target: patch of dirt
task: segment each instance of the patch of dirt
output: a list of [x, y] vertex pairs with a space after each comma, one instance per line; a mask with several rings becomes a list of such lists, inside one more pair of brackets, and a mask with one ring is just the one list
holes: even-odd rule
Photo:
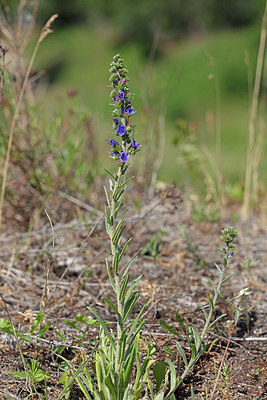
[[[233, 224], [229, 217], [217, 223], [206, 222], [193, 223], [188, 206], [184, 203], [182, 193], [174, 186], [167, 186], [157, 191], [152, 201], [137, 185], [131, 188], [126, 197], [130, 205], [126, 220], [125, 240], [133, 237], [124, 260], [124, 266], [134, 256], [138, 256], [131, 272], [132, 279], [143, 274], [139, 286], [141, 293], [139, 305], [133, 312], [137, 313], [146, 300], [151, 300], [145, 315], [147, 322], [143, 335], [142, 345], [145, 347], [148, 340], [154, 340], [157, 360], [165, 360], [164, 345], [175, 350], [175, 337], [162, 329], [159, 323], [162, 319], [178, 330], [176, 311], [187, 321], [203, 327], [203, 319], [200, 305], [205, 305], [212, 290], [209, 279], [217, 281], [219, 277], [214, 263], [221, 264], [222, 254], [215, 249], [220, 246], [220, 230], [227, 225], [234, 225], [239, 231], [236, 250], [229, 267], [229, 273], [234, 275], [225, 284], [216, 310], [217, 316], [227, 313], [206, 339], [208, 349], [176, 394], [177, 399], [189, 399], [192, 384], [197, 399], [206, 398], [204, 393], [214, 393], [214, 399], [253, 400], [267, 399], [267, 390], [265, 386], [267, 370], [266, 355], [267, 332], [266, 315], [267, 263], [266, 255], [267, 243], [266, 226], [262, 217], [255, 217], [250, 225], [239, 223]], [[86, 204], [74, 205], [73, 200], [54, 194], [44, 206], [54, 226], [52, 231], [48, 217], [43, 210], [34, 209], [31, 216], [27, 206], [27, 223], [31, 222], [31, 229], [25, 232], [26, 223], [23, 219], [23, 212], [12, 219], [12, 209], [6, 215], [5, 224], [6, 230], [0, 237], [1, 293], [5, 302], [0, 301], [0, 318], [7, 319], [7, 309], [14, 325], [26, 334], [39, 311], [45, 312], [45, 323], [51, 323], [51, 327], [41, 340], [32, 335], [33, 343], [21, 346], [26, 360], [38, 359], [43, 370], [52, 377], [47, 381], [50, 398], [54, 400], [61, 390], [59, 364], [51, 350], [63, 343], [55, 331], [59, 331], [68, 339], [64, 355], [79, 364], [79, 347], [90, 354], [96, 344], [98, 328], [90, 326], [83, 339], [78, 339], [77, 331], [63, 321], [73, 321], [78, 313], [90, 317], [87, 306], [93, 306], [106, 321], [115, 321], [114, 317], [101, 299], [104, 295], [112, 300], [113, 296], [105, 267], [105, 250], [100, 246], [96, 234], [108, 244], [101, 207], [104, 201], [102, 193], [91, 193], [87, 203], [101, 206], [98, 212]], [[24, 379], [9, 376], [9, 371], [23, 371], [23, 364], [14, 338], [9, 334], [0, 333], [0, 398], [9, 393], [22, 400], [28, 394]], [[233, 326], [233, 314], [226, 299], [237, 295], [240, 290], [249, 287], [251, 294], [240, 299], [238, 304], [243, 307], [237, 327]], [[85, 398], [75, 386], [69, 399], [81, 399]], [[39, 390], [45, 392], [43, 383], [37, 383]], [[137, 213], [136, 198], [142, 205]], [[71, 350], [71, 346], [76, 346], [76, 355]], [[177, 354], [173, 351], [174, 360]]]

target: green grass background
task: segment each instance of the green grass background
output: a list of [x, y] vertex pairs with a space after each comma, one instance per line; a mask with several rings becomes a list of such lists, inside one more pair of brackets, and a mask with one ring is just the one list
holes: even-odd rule
[[[69, 99], [66, 95], [67, 88], [74, 87], [79, 91], [76, 100], [92, 117], [97, 145], [104, 161], [108, 149], [105, 140], [111, 136], [111, 108], [109, 104], [108, 68], [114, 54], [120, 53], [128, 67], [131, 80], [129, 86], [135, 94], [134, 105], [136, 112], [133, 122], [137, 125], [136, 136], [141, 142], [145, 128], [143, 114], [146, 107], [145, 99], [149, 97], [150, 105], [157, 110], [162, 102], [166, 120], [166, 143], [162, 165], [159, 175], [159, 179], [169, 182], [173, 181], [182, 184], [184, 174], [177, 161], [179, 148], [172, 143], [177, 133], [176, 122], [179, 117], [198, 124], [198, 133], [200, 142], [208, 146], [212, 154], [215, 147], [215, 129], [208, 129], [206, 122], [207, 113], [215, 118], [219, 109], [222, 142], [223, 168], [226, 182], [232, 183], [243, 182], [245, 169], [248, 128], [249, 104], [247, 67], [244, 61], [245, 53], [249, 55], [253, 74], [255, 69], [260, 33], [260, 24], [247, 28], [218, 32], [204, 36], [191, 38], [180, 42], [165, 43], [163, 47], [163, 55], [148, 68], [148, 62], [136, 46], [132, 45], [118, 47], [114, 47], [114, 34], [100, 26], [98, 32], [87, 26], [73, 26], [63, 30], [55, 31], [42, 43], [35, 65], [36, 69], [46, 69], [53, 77], [53, 71], [59, 71], [40, 98], [41, 112], [46, 118], [70, 106], [73, 99]], [[261, 182], [267, 179], [267, 165], [263, 158], [260, 171]], [[208, 79], [211, 74], [216, 75], [219, 93], [216, 98], [215, 79]], [[145, 157], [150, 150], [149, 145], [143, 149], [141, 157]], [[99, 172], [104, 171], [101, 161], [98, 166]]]

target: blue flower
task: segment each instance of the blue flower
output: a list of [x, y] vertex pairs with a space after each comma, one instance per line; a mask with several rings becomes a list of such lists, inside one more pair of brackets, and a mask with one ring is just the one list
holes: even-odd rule
[[115, 146], [119, 146], [120, 147], [119, 143], [116, 141], [112, 139], [109, 140], [110, 145]]
[[116, 156], [119, 155], [119, 150], [118, 152], [117, 150], [110, 153], [111, 154]]
[[119, 158], [120, 161], [124, 163], [128, 161], [129, 160], [129, 156], [128, 153], [122, 152]]
[[124, 111], [125, 114], [132, 115], [135, 113], [134, 109], [130, 107], [131, 108], [125, 108]]
[[118, 124], [119, 122], [118, 118], [113, 118], [113, 123]]
[[118, 99], [120, 100], [124, 100], [124, 92], [121, 90], [120, 90], [118, 95]]
[[137, 143], [134, 139], [133, 137], [132, 142], [129, 148], [136, 150], [139, 145], [139, 143]]
[[125, 133], [125, 126], [120, 124], [119, 123], [117, 130], [116, 128], [116, 132], [120, 135], [118, 136], [123, 136]]

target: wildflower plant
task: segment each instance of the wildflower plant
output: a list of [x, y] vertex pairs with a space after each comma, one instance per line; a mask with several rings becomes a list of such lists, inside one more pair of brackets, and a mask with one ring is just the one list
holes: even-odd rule
[[[107, 400], [112, 399], [122, 400], [139, 398], [151, 364], [150, 357], [152, 346], [148, 346], [147, 352], [141, 363], [139, 352], [139, 338], [145, 322], [140, 319], [148, 303], [143, 306], [138, 314], [133, 320], [129, 320], [129, 315], [137, 301], [140, 293], [135, 288], [142, 276], [137, 277], [133, 282], [129, 283], [129, 271], [134, 262], [134, 258], [122, 269], [121, 264], [126, 250], [132, 238], [123, 243], [124, 221], [127, 211], [120, 214], [123, 206], [124, 194], [128, 183], [132, 178], [126, 178], [126, 172], [130, 164], [131, 159], [141, 147], [134, 139], [134, 127], [131, 123], [131, 117], [135, 113], [132, 103], [133, 96], [128, 86], [128, 72], [120, 56], [115, 55], [110, 70], [111, 75], [110, 79], [112, 88], [111, 95], [114, 108], [112, 113], [114, 136], [107, 141], [111, 147], [109, 154], [117, 162], [118, 169], [116, 175], [107, 170], [110, 177], [109, 191], [104, 187], [106, 197], [105, 214], [106, 229], [110, 242], [109, 247], [99, 238], [100, 242], [110, 256], [106, 260], [106, 265], [109, 278], [116, 299], [114, 303], [104, 296], [103, 299], [115, 314], [117, 319], [115, 332], [109, 329], [96, 310], [90, 307], [89, 309], [99, 322], [100, 328], [100, 342], [92, 364], [93, 373], [91, 374], [87, 366], [88, 360], [84, 361], [77, 372], [73, 370], [73, 377], [78, 383], [86, 398], [97, 400], [103, 399]], [[72, 379], [61, 394], [66, 393]]]
[[[128, 183], [133, 177], [126, 178], [126, 174], [132, 158], [141, 147], [134, 137], [134, 127], [131, 123], [131, 118], [135, 112], [132, 103], [133, 96], [128, 86], [128, 72], [120, 56], [115, 55], [110, 70], [111, 75], [110, 79], [112, 88], [111, 95], [113, 108], [113, 132], [115, 136], [108, 139], [110, 157], [117, 163], [118, 169], [115, 174], [106, 170], [110, 177], [109, 190], [104, 188], [106, 197], [105, 214], [106, 231], [109, 238], [109, 246], [98, 238], [108, 255], [106, 262], [107, 271], [112, 290], [115, 295], [115, 302], [106, 297], [102, 298], [116, 316], [116, 329], [110, 328], [110, 323], [104, 321], [95, 309], [89, 307], [90, 312], [94, 315], [100, 327], [99, 340], [99, 345], [94, 356], [90, 358], [84, 357], [82, 363], [77, 370], [65, 359], [71, 374], [70, 378], [67, 370], [61, 382], [65, 386], [58, 399], [64, 394], [68, 399], [68, 391], [75, 379], [87, 399], [102, 400], [135, 400], [140, 399], [169, 400], [175, 400], [175, 392], [177, 388], [191, 371], [205, 350], [205, 337], [210, 329], [224, 314], [213, 320], [215, 306], [221, 294], [222, 285], [232, 276], [225, 277], [228, 264], [235, 248], [234, 240], [238, 232], [232, 227], [222, 230], [221, 239], [226, 245], [218, 250], [224, 254], [222, 266], [216, 265], [219, 275], [219, 281], [216, 287], [214, 282], [210, 281], [215, 294], [209, 298], [208, 310], [201, 306], [205, 320], [204, 326], [200, 333], [194, 324], [186, 324], [181, 315], [176, 313], [177, 321], [183, 333], [182, 337], [165, 321], [160, 322], [162, 327], [173, 334], [184, 343], [188, 343], [191, 351], [189, 360], [178, 340], [176, 342], [178, 358], [178, 365], [174, 364], [167, 356], [164, 361], [155, 362], [151, 357], [155, 350], [153, 344], [149, 343], [146, 352], [140, 350], [140, 338], [145, 322], [142, 318], [143, 313], [149, 302], [143, 306], [135, 318], [130, 319], [130, 314], [138, 299], [140, 294], [136, 287], [142, 276], [138, 277], [130, 283], [129, 271], [134, 262], [135, 258], [122, 268], [123, 257], [132, 239], [123, 240], [123, 234], [125, 229], [124, 222], [127, 211], [122, 212], [125, 191]], [[150, 380], [149, 371], [152, 365], [154, 381]], [[184, 368], [181, 374], [180, 359], [184, 360]]]
[[[194, 366], [205, 351], [206, 347], [204, 340], [209, 330], [217, 323], [219, 319], [223, 318], [227, 314], [222, 314], [214, 320], [212, 320], [216, 304], [221, 294], [221, 290], [224, 283], [230, 279], [232, 275], [226, 276], [227, 268], [230, 260], [234, 253], [236, 246], [233, 242], [237, 235], [237, 230], [233, 227], [222, 229], [220, 239], [225, 245], [217, 250], [224, 254], [223, 260], [221, 266], [215, 265], [218, 271], [219, 277], [219, 281], [217, 287], [211, 279], [210, 282], [214, 292], [213, 296], [209, 296], [209, 312], [207, 312], [205, 308], [201, 306], [205, 322], [201, 332], [199, 332], [196, 326], [191, 323], [187, 326], [179, 313], [176, 313], [176, 319], [182, 330], [184, 335], [182, 338], [184, 342], [188, 342], [191, 352], [190, 359], [188, 359], [182, 347], [178, 341], [176, 343], [177, 353], [184, 363], [184, 372], [179, 376], [179, 360], [176, 368], [172, 361], [166, 357], [165, 362], [168, 364], [170, 372], [170, 385], [169, 389], [163, 389], [163, 395], [162, 399], [166, 400], [168, 399], [175, 400], [175, 396], [174, 394], [177, 388], [192, 370]], [[161, 324], [162, 327], [171, 333], [175, 332], [164, 320]], [[156, 399], [151, 392], [152, 399]], [[163, 372], [165, 372], [165, 368], [163, 366]], [[178, 333], [174, 333], [179, 337]]]

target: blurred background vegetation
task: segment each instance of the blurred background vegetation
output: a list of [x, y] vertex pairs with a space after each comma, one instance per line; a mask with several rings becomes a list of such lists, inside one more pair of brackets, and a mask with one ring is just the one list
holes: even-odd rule
[[[112, 136], [111, 109], [109, 105], [108, 68], [114, 54], [120, 53], [128, 67], [131, 80], [129, 85], [135, 94], [134, 105], [136, 112], [133, 119], [137, 127], [136, 134], [143, 147], [137, 167], [146, 184], [153, 188], [157, 180], [176, 183], [188, 192], [188, 196], [201, 202], [214, 204], [216, 210], [220, 209], [225, 194], [233, 200], [243, 201], [248, 137], [249, 115], [261, 28], [265, 0], [167, 0], [136, 0], [130, 3], [120, 0], [41, 0], [39, 7], [35, 28], [23, 55], [25, 62], [31, 55], [42, 25], [53, 14], [59, 14], [52, 28], [54, 32], [45, 39], [41, 45], [34, 63], [32, 75], [37, 77], [34, 86], [34, 102], [29, 102], [31, 110], [37, 113], [34, 124], [42, 127], [42, 147], [39, 140], [31, 138], [32, 150], [44, 159], [46, 151], [54, 161], [53, 172], [58, 178], [60, 188], [72, 192], [79, 188], [84, 194], [95, 176], [103, 173], [104, 167], [109, 167], [107, 160], [108, 147], [105, 140]], [[19, 0], [1, 0], [1, 25], [16, 26]], [[56, 184], [51, 171], [37, 162], [34, 166], [31, 183], [36, 186]], [[267, 174], [267, 164], [264, 160], [264, 142], [261, 136], [258, 158], [258, 198], [262, 195]], [[22, 24], [26, 28], [31, 22], [34, 1], [24, 1]], [[260, 111], [266, 109], [266, 66], [263, 72], [260, 97]], [[5, 32], [2, 28], [2, 38], [10, 47]], [[262, 111], [260, 122], [262, 126], [265, 117]], [[5, 137], [4, 126], [1, 133]], [[34, 128], [36, 138], [38, 129]]]

